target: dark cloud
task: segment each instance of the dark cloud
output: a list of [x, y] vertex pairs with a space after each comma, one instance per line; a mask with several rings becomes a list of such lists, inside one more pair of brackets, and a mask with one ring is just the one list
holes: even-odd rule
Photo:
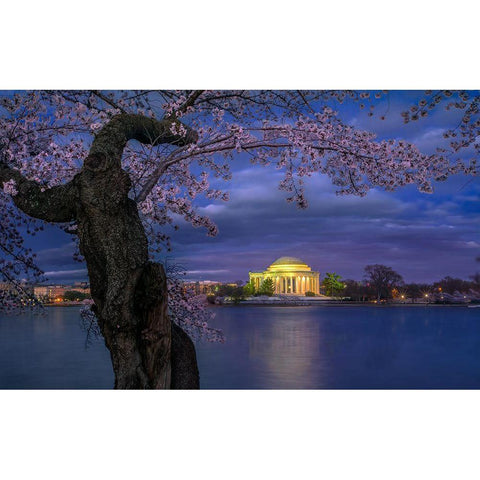
[[[75, 249], [75, 245], [73, 243], [69, 243], [63, 244], [57, 247], [47, 248], [37, 251], [37, 259], [40, 265], [41, 264], [45, 270], [45, 268], [50, 268], [54, 267], [63, 266], [73, 261], [73, 256]], [[57, 235], [59, 236], [58, 240], [62, 239], [61, 238], [61, 231]]]
[[82, 280], [86, 278], [87, 274], [87, 268], [83, 268], [81, 269], [66, 270], [52, 271], [45, 271], [45, 275], [49, 280], [56, 281], [63, 281]]

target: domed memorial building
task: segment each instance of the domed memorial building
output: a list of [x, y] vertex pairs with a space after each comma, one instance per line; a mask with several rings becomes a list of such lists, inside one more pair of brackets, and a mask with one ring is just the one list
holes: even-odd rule
[[319, 272], [312, 271], [311, 267], [298, 258], [285, 256], [275, 260], [264, 272], [249, 272], [249, 278], [257, 290], [266, 278], [272, 278], [274, 285], [276, 294], [282, 294], [303, 295], [309, 291], [319, 295]]

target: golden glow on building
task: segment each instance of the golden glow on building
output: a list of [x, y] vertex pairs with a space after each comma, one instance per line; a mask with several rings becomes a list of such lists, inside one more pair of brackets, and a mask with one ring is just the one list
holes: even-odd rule
[[311, 267], [301, 260], [294, 257], [281, 257], [274, 262], [263, 272], [249, 272], [249, 278], [257, 290], [266, 278], [272, 278], [274, 285], [276, 294], [303, 295], [309, 291], [319, 295], [319, 272], [312, 271]]

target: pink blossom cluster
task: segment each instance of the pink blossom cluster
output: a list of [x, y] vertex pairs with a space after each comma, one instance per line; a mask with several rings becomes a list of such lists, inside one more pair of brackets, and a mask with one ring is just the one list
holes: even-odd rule
[[[438, 147], [437, 151], [442, 154], [447, 155], [453, 155], [461, 153], [469, 157], [474, 157], [480, 153], [480, 95], [478, 91], [453, 90], [441, 90], [437, 91], [426, 91], [424, 96], [420, 99], [416, 105], [412, 105], [408, 111], [401, 112], [405, 123], [418, 120], [428, 116], [437, 111], [439, 107], [444, 107], [445, 110], [458, 113], [458, 121], [457, 126], [444, 132], [444, 138], [449, 139], [449, 148]], [[471, 158], [467, 173], [476, 173], [478, 168], [475, 158]]]
[[17, 195], [18, 193], [16, 186], [17, 186], [15, 181], [16, 180], [12, 179], [6, 182], [3, 182], [3, 192], [8, 195], [12, 196], [12, 197]]
[[225, 338], [221, 330], [210, 327], [209, 324], [215, 315], [207, 305], [206, 299], [204, 295], [196, 295], [193, 289], [186, 286], [182, 279], [170, 277], [168, 283], [169, 305], [169, 314], [171, 319], [196, 341], [205, 340], [213, 342], [224, 342]]

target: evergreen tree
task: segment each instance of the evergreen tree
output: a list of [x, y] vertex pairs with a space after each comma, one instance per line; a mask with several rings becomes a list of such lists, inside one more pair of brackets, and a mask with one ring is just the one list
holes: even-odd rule
[[338, 294], [344, 290], [345, 286], [341, 279], [340, 275], [333, 273], [327, 273], [325, 278], [321, 284], [325, 287], [325, 291], [328, 296], [334, 296]]
[[255, 294], [256, 290], [254, 285], [253, 282], [248, 282], [243, 288], [243, 292], [245, 296], [252, 296]]
[[259, 294], [269, 296], [273, 296], [273, 295], [275, 291], [275, 287], [272, 279], [270, 278], [266, 278], [262, 283], [258, 292]]

